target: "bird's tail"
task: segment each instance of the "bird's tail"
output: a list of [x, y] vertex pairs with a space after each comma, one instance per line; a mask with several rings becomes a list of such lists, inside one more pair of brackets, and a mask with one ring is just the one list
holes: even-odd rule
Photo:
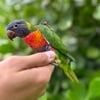
[[[70, 65], [72, 64], [68, 64], [67, 69], [66, 66], [64, 67], [65, 66], [61, 67], [63, 70], [66, 76], [71, 80], [76, 83], [80, 82], [79, 81], [76, 75], [73, 70], [72, 70]], [[51, 62], [51, 64], [58, 67], [59, 65], [59, 64], [55, 62]]]
[[[78, 83], [79, 81], [76, 75], [72, 69], [71, 68], [71, 62], [73, 62], [74, 61], [75, 63], [75, 59], [73, 57], [68, 54], [67, 55], [68, 60], [66, 64], [68, 65], [66, 66], [59, 63], [61, 62], [57, 61], [51, 62], [51, 64], [58, 67], [58, 66], [62, 69], [63, 69], [64, 72], [67, 77], [74, 82]], [[62, 63], [63, 61], [64, 60], [66, 62], [64, 58], [63, 60], [62, 58]], [[59, 59], [59, 58], [58, 57], [58, 59]]]
[[73, 71], [72, 69], [66, 71], [65, 69], [64, 71], [68, 78], [72, 80], [74, 82], [78, 83], [79, 81], [77, 77]]
[[66, 55], [68, 59], [67, 64], [67, 70], [64, 70], [65, 74], [73, 81], [75, 82], [79, 82], [79, 81], [76, 75], [72, 69], [71, 68], [71, 62], [75, 62], [75, 60], [71, 55], [67, 53]]

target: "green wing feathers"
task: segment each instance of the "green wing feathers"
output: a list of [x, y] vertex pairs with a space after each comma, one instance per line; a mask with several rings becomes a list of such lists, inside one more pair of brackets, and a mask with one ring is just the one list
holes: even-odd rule
[[45, 37], [49, 42], [52, 47], [56, 49], [64, 56], [68, 57], [71, 61], [75, 61], [75, 60], [67, 51], [65, 46], [59, 36], [51, 29], [49, 29], [51, 28], [45, 25], [39, 24], [41, 25], [36, 26], [38, 27]]
[[56, 48], [58, 51], [60, 47], [62, 50], [64, 50], [65, 53], [66, 51], [66, 49], [65, 49], [63, 44], [61, 40], [57, 34], [55, 34], [55, 32], [51, 30], [48, 26], [44, 25], [40, 25], [42, 24], [38, 25], [38, 27], [43, 34], [49, 42], [50, 44], [51, 46], [52, 44], [52, 47]]

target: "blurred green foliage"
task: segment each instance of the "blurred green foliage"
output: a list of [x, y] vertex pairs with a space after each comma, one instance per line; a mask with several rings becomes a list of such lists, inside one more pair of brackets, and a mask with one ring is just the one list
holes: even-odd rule
[[100, 100], [100, 0], [0, 0], [0, 60], [5, 59], [5, 58], [15, 54], [20, 55], [27, 55], [32, 53], [32, 50], [25, 45], [20, 39], [16, 38], [15, 41], [11, 42], [7, 37], [5, 30], [7, 24], [13, 20], [18, 19], [23, 19], [31, 22], [34, 24], [38, 24], [46, 20], [55, 30], [58, 34], [58, 35], [62, 37], [63, 42], [65, 43], [66, 47], [71, 54], [76, 58], [77, 64], [72, 66], [76, 73], [79, 78], [80, 82], [79, 84], [75, 84], [66, 78], [62, 71], [58, 68], [56, 68], [54, 72], [51, 80], [47, 88], [47, 90], [46, 95], [39, 99], [42, 100]]

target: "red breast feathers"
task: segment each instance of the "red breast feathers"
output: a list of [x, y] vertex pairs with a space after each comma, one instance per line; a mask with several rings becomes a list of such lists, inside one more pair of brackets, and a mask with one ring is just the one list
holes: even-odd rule
[[48, 43], [44, 36], [43, 35], [38, 28], [36, 31], [30, 33], [30, 34], [23, 38], [24, 41], [34, 50], [39, 51], [44, 47], [47, 45], [48, 45]]

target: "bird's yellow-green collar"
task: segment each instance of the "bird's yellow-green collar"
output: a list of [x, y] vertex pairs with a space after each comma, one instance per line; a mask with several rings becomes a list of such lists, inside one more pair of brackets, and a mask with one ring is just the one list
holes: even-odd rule
[[32, 24], [28, 22], [26, 22], [26, 24], [29, 30], [31, 30], [32, 26]]

